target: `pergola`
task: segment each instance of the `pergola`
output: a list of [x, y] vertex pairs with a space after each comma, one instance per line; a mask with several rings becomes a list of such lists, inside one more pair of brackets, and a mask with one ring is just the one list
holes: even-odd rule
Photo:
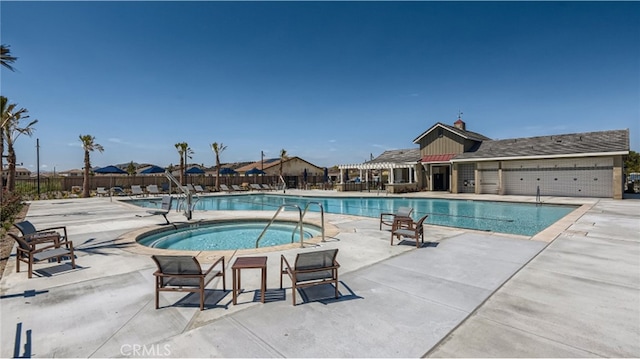
[[360, 177], [363, 178], [363, 170], [366, 183], [369, 181], [368, 174], [369, 176], [369, 170], [388, 170], [389, 175], [387, 183], [391, 184], [395, 183], [395, 169], [408, 169], [408, 183], [412, 183], [416, 182], [415, 169], [417, 162], [367, 162], [359, 164], [349, 164], [339, 165], [338, 168], [340, 171], [339, 183], [344, 184], [344, 170], [357, 169], [360, 171]]

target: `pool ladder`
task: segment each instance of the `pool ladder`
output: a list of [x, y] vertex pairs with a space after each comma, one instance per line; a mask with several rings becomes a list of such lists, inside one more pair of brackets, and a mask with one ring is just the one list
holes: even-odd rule
[[257, 239], [255, 247], [258, 248], [259, 246], [259, 242], [262, 238], [268, 229], [275, 220], [278, 215], [287, 207], [294, 208], [298, 210], [299, 218], [298, 222], [294, 228], [292, 232], [291, 239], [292, 244], [294, 240], [295, 231], [299, 229], [300, 237], [300, 247], [303, 248], [304, 246], [303, 223], [303, 219], [306, 214], [308, 210], [310, 205], [314, 204], [318, 205], [320, 209], [321, 219], [322, 242], [325, 242], [324, 210], [322, 204], [319, 202], [308, 202], [305, 207], [304, 212], [303, 212], [298, 205], [292, 204], [284, 204], [280, 205], [276, 212], [272, 217], [268, 224], [265, 227]]
[[196, 194], [194, 203], [193, 199], [194, 195], [190, 191], [187, 186], [182, 186], [178, 180], [169, 172], [165, 170], [165, 176], [172, 182], [173, 182], [182, 193], [178, 200], [177, 210], [180, 210], [184, 205], [184, 214], [188, 221], [192, 219], [192, 212], [196, 204], [199, 200], [199, 198]]

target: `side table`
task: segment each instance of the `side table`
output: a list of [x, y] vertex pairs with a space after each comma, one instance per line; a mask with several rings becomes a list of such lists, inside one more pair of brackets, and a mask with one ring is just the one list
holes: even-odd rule
[[259, 256], [255, 257], [238, 257], [232, 266], [233, 292], [233, 304], [237, 305], [237, 296], [241, 286], [241, 269], [261, 269], [261, 302], [265, 303], [265, 298], [267, 275], [267, 256]]

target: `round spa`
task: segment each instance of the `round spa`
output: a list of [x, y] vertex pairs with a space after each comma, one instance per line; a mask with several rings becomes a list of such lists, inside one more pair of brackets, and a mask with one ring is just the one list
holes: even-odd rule
[[[248, 220], [236, 220], [212, 221], [193, 224], [178, 225], [177, 228], [171, 227], [164, 229], [158, 229], [140, 235], [135, 239], [139, 244], [153, 248], [177, 250], [206, 251], [243, 249], [256, 248], [256, 241], [269, 222], [269, 220], [252, 219]], [[259, 248], [296, 243], [300, 242], [300, 230], [297, 222], [289, 221], [274, 221], [269, 227], [259, 242]], [[322, 235], [322, 230], [319, 226], [303, 223], [303, 240]]]

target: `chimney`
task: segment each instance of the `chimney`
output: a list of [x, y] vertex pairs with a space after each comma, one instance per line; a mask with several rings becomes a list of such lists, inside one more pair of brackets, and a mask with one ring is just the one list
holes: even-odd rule
[[462, 121], [460, 117], [458, 119], [454, 124], [455, 127], [464, 131], [466, 131], [466, 125], [464, 121]]

